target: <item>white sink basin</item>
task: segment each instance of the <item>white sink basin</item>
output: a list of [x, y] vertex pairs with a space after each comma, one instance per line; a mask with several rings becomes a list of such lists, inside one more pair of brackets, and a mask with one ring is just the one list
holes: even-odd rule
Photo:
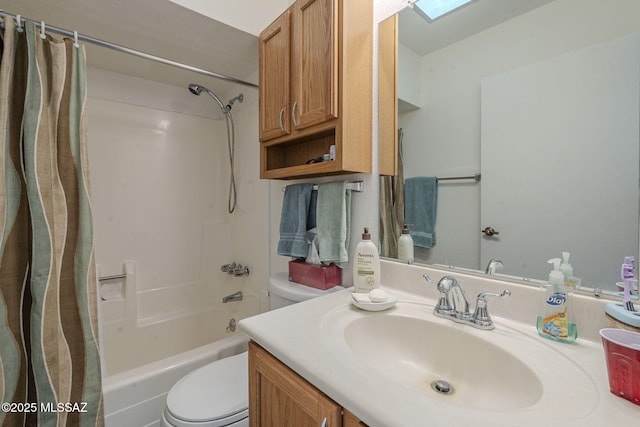
[[345, 341], [355, 356], [364, 364], [387, 378], [428, 395], [436, 395], [438, 390], [446, 395], [446, 384], [440, 383], [435, 391], [432, 387], [433, 381], [444, 380], [449, 386], [449, 399], [468, 406], [489, 409], [515, 409], [534, 405], [542, 397], [543, 387], [539, 377], [517, 357], [486, 340], [470, 334], [464, 330], [414, 317], [384, 315], [380, 316], [364, 316], [349, 323], [344, 330]]
[[[376, 313], [364, 312], [348, 305], [334, 309], [324, 317], [322, 325], [323, 342], [345, 356], [354, 369], [366, 376], [386, 383], [388, 388], [397, 388], [398, 393], [418, 395], [427, 400], [439, 399], [438, 407], [451, 405], [507, 417], [511, 414], [532, 415], [538, 411], [561, 414], [555, 420], [580, 418], [591, 411], [597, 404], [598, 392], [593, 380], [583, 369], [552, 347], [565, 344], [549, 342], [535, 335], [535, 329], [521, 330], [516, 325], [496, 321], [496, 329], [491, 331], [480, 330], [433, 316], [433, 306], [400, 302], [390, 310]], [[433, 388], [432, 383], [439, 380], [445, 380], [453, 391], [447, 394]], [[566, 405], [568, 397], [580, 405]]]

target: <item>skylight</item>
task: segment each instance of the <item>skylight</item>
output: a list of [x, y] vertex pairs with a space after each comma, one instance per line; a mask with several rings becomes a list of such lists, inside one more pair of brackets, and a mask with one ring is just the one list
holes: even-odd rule
[[417, 0], [412, 6], [421, 14], [425, 16], [428, 20], [432, 21], [454, 10], [459, 8], [472, 1], [473, 0]]

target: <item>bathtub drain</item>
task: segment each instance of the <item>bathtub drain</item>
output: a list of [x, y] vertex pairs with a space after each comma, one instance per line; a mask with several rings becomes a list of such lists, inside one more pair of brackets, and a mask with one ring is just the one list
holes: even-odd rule
[[448, 395], [453, 393], [453, 388], [447, 381], [443, 380], [436, 380], [431, 383], [431, 388], [438, 393]]

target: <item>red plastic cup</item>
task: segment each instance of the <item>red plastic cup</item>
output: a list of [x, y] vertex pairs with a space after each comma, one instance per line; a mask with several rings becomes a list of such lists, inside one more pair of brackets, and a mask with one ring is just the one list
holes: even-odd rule
[[605, 353], [608, 372], [610, 391], [614, 394], [630, 401], [640, 406], [640, 333], [622, 329], [605, 328], [600, 330]]

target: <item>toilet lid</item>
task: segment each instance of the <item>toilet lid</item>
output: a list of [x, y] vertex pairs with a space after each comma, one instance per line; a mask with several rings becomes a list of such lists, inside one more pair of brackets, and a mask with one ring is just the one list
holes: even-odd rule
[[225, 419], [226, 422], [239, 420], [247, 416], [248, 406], [248, 362], [247, 351], [243, 353], [216, 361], [193, 371], [178, 381], [171, 389], [167, 397], [167, 410], [173, 417], [188, 422], [201, 422]]

